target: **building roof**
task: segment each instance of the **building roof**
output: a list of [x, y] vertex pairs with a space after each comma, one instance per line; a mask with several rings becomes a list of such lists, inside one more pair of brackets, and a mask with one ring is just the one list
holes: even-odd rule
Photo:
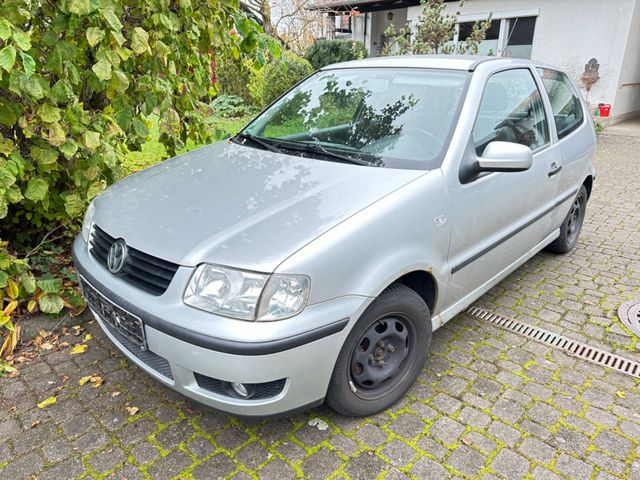
[[363, 12], [370, 12], [384, 10], [397, 9], [420, 5], [420, 0], [316, 0], [307, 8], [311, 10], [317, 10], [339, 12], [348, 12], [352, 11]]

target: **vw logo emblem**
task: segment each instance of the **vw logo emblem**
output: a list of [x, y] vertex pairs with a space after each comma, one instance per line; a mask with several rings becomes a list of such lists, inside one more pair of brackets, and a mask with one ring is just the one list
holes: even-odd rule
[[124, 266], [127, 254], [127, 248], [125, 242], [121, 239], [117, 239], [111, 246], [108, 253], [107, 260], [107, 267], [111, 273], [116, 274], [120, 272]]

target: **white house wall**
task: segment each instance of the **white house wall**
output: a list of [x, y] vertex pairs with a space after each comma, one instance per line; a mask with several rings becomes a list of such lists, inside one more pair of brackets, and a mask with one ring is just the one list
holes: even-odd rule
[[[625, 105], [615, 105], [622, 66], [632, 17], [636, 23], [632, 33], [635, 37], [635, 44], [631, 42], [626, 61], [632, 65], [624, 73], [636, 81], [640, 81], [637, 74], [640, 54], [638, 36], [639, 25], [637, 8], [634, 12], [635, 0], [511, 0], [507, 2], [502, 0], [466, 0], [461, 12], [463, 21], [487, 17], [491, 12], [494, 18], [505, 18], [538, 12], [532, 48], [532, 59], [563, 68], [576, 80], [580, 77], [587, 62], [595, 57], [600, 65], [599, 72], [601, 78], [588, 92], [581, 90], [590, 104], [605, 103], [615, 104], [612, 113], [616, 116], [616, 108], [627, 109], [627, 103], [634, 101], [638, 93], [623, 93], [619, 100]], [[408, 20], [414, 23], [421, 13], [422, 6], [408, 7]], [[446, 5], [447, 13], [454, 13], [458, 8], [458, 2], [451, 2]]]
[[640, 1], [637, 0], [633, 16], [629, 18], [630, 25], [629, 30], [629, 35], [621, 69], [618, 90], [615, 99], [612, 113], [614, 114], [617, 120], [622, 120], [640, 115]]

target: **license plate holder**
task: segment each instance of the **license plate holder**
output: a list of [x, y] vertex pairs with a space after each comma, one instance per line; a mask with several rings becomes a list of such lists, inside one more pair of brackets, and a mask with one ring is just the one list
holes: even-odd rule
[[81, 276], [79, 276], [81, 288], [88, 305], [91, 309], [109, 328], [114, 330], [138, 346], [142, 350], [147, 350], [146, 338], [143, 321], [138, 316], [134, 315], [116, 304], [101, 293]]

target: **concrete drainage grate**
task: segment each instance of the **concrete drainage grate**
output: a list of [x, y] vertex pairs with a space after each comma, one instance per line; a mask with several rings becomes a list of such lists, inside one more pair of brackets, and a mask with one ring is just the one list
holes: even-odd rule
[[540, 342], [565, 351], [571, 355], [640, 379], [640, 363], [568, 338], [509, 318], [499, 314], [493, 313], [477, 307], [469, 307], [465, 312], [479, 319], [485, 321]]
[[619, 318], [635, 335], [640, 337], [640, 300], [631, 300], [622, 304], [619, 308], [617, 313]]

